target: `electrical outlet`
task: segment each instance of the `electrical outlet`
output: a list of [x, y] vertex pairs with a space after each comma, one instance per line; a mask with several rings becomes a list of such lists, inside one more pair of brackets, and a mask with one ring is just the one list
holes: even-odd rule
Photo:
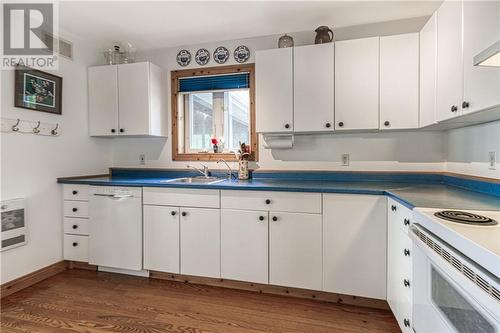
[[489, 152], [489, 169], [491, 170], [495, 170], [496, 168], [496, 152]]
[[146, 164], [145, 155], [146, 154], [140, 154], [139, 159], [140, 165], [144, 165]]
[[349, 154], [342, 154], [341, 157], [342, 162], [342, 166], [349, 166], [349, 162], [350, 158], [349, 159]]

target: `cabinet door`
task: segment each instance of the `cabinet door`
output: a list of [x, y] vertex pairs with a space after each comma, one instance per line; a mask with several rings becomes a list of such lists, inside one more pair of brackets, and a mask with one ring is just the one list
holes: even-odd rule
[[434, 14], [425, 25], [420, 32], [420, 108], [419, 127], [424, 127], [436, 123], [436, 87], [437, 69], [436, 65], [437, 59], [437, 15], [435, 12]]
[[294, 55], [293, 59], [294, 71], [294, 132], [302, 132], [333, 131], [334, 125], [334, 43], [326, 43], [328, 44], [303, 46], [294, 48]]
[[378, 129], [379, 113], [379, 37], [342, 41], [336, 42], [335, 51], [335, 130]]
[[270, 215], [269, 272], [269, 283], [275, 285], [302, 288], [316, 290], [321, 290], [322, 284], [322, 250], [321, 246], [322, 220], [322, 216], [318, 214], [289, 213], [277, 212], [270, 211]]
[[144, 269], [174, 273], [179, 273], [179, 207], [155, 206], [144, 205], [143, 211], [144, 217], [143, 227], [144, 247]]
[[437, 59], [437, 120], [440, 121], [454, 117], [460, 114], [460, 109], [463, 90], [462, 43], [462, 1], [444, 1], [437, 12], [438, 55]]
[[220, 278], [220, 211], [216, 209], [190, 208], [180, 207], [180, 238], [181, 250], [180, 257], [181, 263], [180, 268], [181, 274], [209, 277]]
[[224, 209], [221, 212], [221, 274], [222, 278], [268, 284], [268, 212], [251, 211]]
[[257, 132], [272, 133], [285, 132], [289, 132], [293, 131], [293, 83], [292, 66], [293, 48], [283, 48], [256, 52], [256, 126]]
[[118, 134], [118, 92], [117, 65], [110, 66], [88, 67], [89, 119], [89, 130], [90, 136], [106, 136]]
[[323, 291], [381, 299], [386, 299], [386, 200], [385, 196], [337, 194], [323, 194], [323, 201], [324, 212], [323, 221]]
[[418, 128], [419, 89], [419, 33], [411, 33], [384, 37], [380, 37], [380, 129], [397, 129]]
[[145, 62], [138, 63], [118, 65], [119, 109], [119, 127], [120, 134], [127, 135], [148, 135], [150, 127], [149, 121], [150, 105], [149, 101], [150, 95], [150, 82], [149, 63]]
[[463, 113], [467, 113], [476, 111], [500, 104], [500, 69], [489, 67], [473, 66], [473, 57], [493, 44], [500, 39], [500, 1], [464, 1], [463, 6], [463, 28], [464, 86], [463, 109]]
[[399, 226], [400, 215], [399, 212], [398, 207], [392, 199], [388, 199], [387, 214], [387, 301], [396, 318], [399, 318], [399, 311], [401, 299], [401, 288], [400, 284], [401, 270], [398, 264], [400, 261], [400, 255], [399, 251], [400, 245], [398, 241], [401, 233]]

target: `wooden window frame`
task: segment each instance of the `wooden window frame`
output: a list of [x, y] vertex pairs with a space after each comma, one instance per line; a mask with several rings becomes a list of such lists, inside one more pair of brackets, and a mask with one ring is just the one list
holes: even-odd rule
[[252, 153], [250, 161], [258, 161], [258, 136], [256, 132], [255, 113], [255, 64], [250, 64], [243, 64], [191, 69], [171, 71], [171, 108], [172, 130], [172, 160], [177, 161], [215, 161], [222, 159], [229, 161], [237, 161], [236, 156], [232, 153], [183, 153], [179, 152], [178, 143], [178, 123], [177, 125], [178, 113], [179, 79], [187, 77], [214, 75], [244, 73], [249, 73], [249, 94], [250, 102], [249, 106], [250, 118], [250, 127], [251, 149]]

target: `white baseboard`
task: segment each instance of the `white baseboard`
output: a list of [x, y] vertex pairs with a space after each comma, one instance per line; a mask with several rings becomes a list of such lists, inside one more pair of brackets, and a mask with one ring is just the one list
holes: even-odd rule
[[102, 266], [98, 266], [98, 271], [114, 273], [130, 275], [142, 277], [149, 277], [149, 271], [147, 270], [142, 270], [138, 271], [132, 270], [122, 269], [110, 267]]

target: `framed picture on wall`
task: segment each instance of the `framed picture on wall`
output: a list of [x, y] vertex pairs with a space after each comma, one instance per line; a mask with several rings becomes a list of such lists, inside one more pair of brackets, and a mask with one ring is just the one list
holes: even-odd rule
[[62, 77], [57, 76], [49, 73], [25, 67], [18, 67], [15, 72], [15, 102], [13, 106], [38, 111], [47, 112], [55, 114], [62, 114]]

